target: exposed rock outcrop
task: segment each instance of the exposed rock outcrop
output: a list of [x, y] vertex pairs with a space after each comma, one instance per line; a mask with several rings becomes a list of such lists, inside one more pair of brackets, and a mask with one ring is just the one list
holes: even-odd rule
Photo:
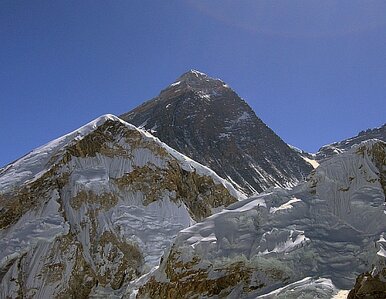
[[368, 272], [359, 275], [356, 281], [354, 288], [350, 292], [347, 299], [363, 299], [367, 298], [378, 299], [382, 299], [386, 298], [386, 267], [381, 272], [374, 276]]

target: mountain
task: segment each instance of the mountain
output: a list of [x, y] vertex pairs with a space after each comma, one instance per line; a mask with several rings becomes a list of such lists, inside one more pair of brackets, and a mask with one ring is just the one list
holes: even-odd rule
[[[0, 169], [0, 298], [306, 298], [343, 298], [385, 298], [386, 260], [386, 149], [385, 126], [363, 132], [355, 137], [323, 147], [317, 154], [309, 154], [285, 143], [259, 119], [248, 105], [222, 81], [196, 71], [189, 71], [160, 93], [158, 97], [145, 103], [122, 117], [137, 124], [138, 128], [113, 115], [105, 115], [68, 134], [34, 150], [16, 161]], [[194, 162], [188, 155], [199, 160], [207, 166]], [[263, 191], [248, 198], [244, 195]], [[167, 145], [149, 132], [157, 134]], [[207, 167], [213, 167], [219, 175]]]
[[346, 151], [350, 149], [354, 145], [360, 144], [361, 142], [372, 139], [378, 139], [386, 142], [386, 124], [384, 124], [377, 128], [372, 129], [368, 129], [359, 133], [357, 136], [346, 139], [342, 141], [326, 145], [320, 148], [318, 152], [316, 153], [314, 157], [317, 161], [321, 162], [326, 160], [338, 154]]
[[147, 272], [158, 263], [161, 256], [179, 231], [235, 202], [243, 196], [228, 183], [209, 169], [195, 162], [167, 146], [151, 135], [111, 115], [105, 115], [75, 131], [49, 143], [35, 150], [0, 170], [0, 298], [86, 298], [103, 294], [111, 295], [122, 291], [127, 283]]
[[[378, 140], [368, 140], [342, 154], [329, 159], [314, 170], [307, 181], [290, 190], [278, 188], [236, 203], [179, 233], [173, 244], [161, 260], [159, 268], [142, 280], [140, 284], [131, 284], [127, 293], [137, 294], [136, 298], [176, 298], [183, 294], [186, 298], [331, 298], [340, 292], [341, 296], [355, 285], [351, 298], [365, 298], [356, 295], [377, 294], [384, 298], [384, 279], [386, 271], [386, 143]], [[370, 272], [359, 277], [356, 283], [357, 275]]]
[[313, 167], [285, 143], [266, 125], [257, 116], [248, 104], [237, 95], [232, 89], [221, 80], [212, 78], [200, 72], [192, 70], [183, 75], [175, 82], [162, 91], [156, 98], [146, 102], [133, 110], [120, 116], [124, 120], [149, 131], [171, 147], [214, 170], [220, 176], [230, 181], [236, 188], [249, 194], [263, 191], [272, 186], [286, 187], [295, 185], [311, 172]]

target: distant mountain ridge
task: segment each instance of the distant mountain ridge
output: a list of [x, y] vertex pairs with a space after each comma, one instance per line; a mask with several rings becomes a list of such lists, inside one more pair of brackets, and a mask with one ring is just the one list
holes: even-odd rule
[[124, 120], [149, 131], [165, 143], [195, 160], [209, 167], [222, 177], [229, 180], [235, 187], [249, 194], [263, 191], [270, 187], [275, 186], [287, 187], [295, 185], [310, 173], [313, 167], [308, 163], [295, 151], [286, 144], [265, 124], [260, 120], [246, 102], [242, 99], [227, 85], [222, 80], [212, 78], [201, 72], [191, 70], [184, 74], [164, 90], [155, 98], [148, 101], [129, 112], [120, 116]]
[[321, 162], [326, 160], [338, 154], [346, 151], [350, 149], [354, 145], [360, 144], [361, 142], [372, 139], [377, 139], [386, 142], [386, 123], [381, 126], [376, 128], [373, 128], [362, 131], [357, 135], [353, 137], [345, 139], [341, 141], [326, 145], [321, 147], [318, 152], [314, 156], [317, 161]]

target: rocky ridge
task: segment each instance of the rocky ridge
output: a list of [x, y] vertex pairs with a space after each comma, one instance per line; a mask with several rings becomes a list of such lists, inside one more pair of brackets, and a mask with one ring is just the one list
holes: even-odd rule
[[183, 75], [175, 82], [162, 91], [157, 97], [122, 115], [121, 118], [145, 129], [173, 148], [214, 170], [217, 174], [228, 180], [238, 189], [249, 194], [263, 191], [272, 186], [290, 187], [295, 185], [309, 174], [313, 167], [308, 163], [295, 151], [286, 144], [266, 125], [259, 119], [251, 108], [227, 85], [221, 80], [212, 78], [200, 72], [192, 70]]
[[378, 128], [368, 129], [360, 132], [357, 136], [346, 139], [341, 141], [326, 145], [320, 148], [318, 152], [312, 157], [319, 162], [322, 162], [336, 155], [344, 152], [350, 149], [353, 145], [357, 145], [364, 141], [372, 139], [377, 139], [386, 142], [386, 124], [384, 124]]

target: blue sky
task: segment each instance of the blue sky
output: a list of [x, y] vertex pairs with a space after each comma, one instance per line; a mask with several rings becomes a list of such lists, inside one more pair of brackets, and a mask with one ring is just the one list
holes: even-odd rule
[[385, 122], [386, 92], [386, 1], [333, 1], [329, 0], [275, 1], [179, 0], [171, 1], [25, 1], [1, 0], [0, 5], [0, 166], [8, 163], [35, 148], [80, 126], [105, 113], [121, 114], [130, 110], [142, 102], [155, 96], [182, 73], [193, 68], [224, 80], [250, 104], [258, 116], [287, 142], [313, 153], [322, 145], [354, 135], [364, 129], [379, 126]]

